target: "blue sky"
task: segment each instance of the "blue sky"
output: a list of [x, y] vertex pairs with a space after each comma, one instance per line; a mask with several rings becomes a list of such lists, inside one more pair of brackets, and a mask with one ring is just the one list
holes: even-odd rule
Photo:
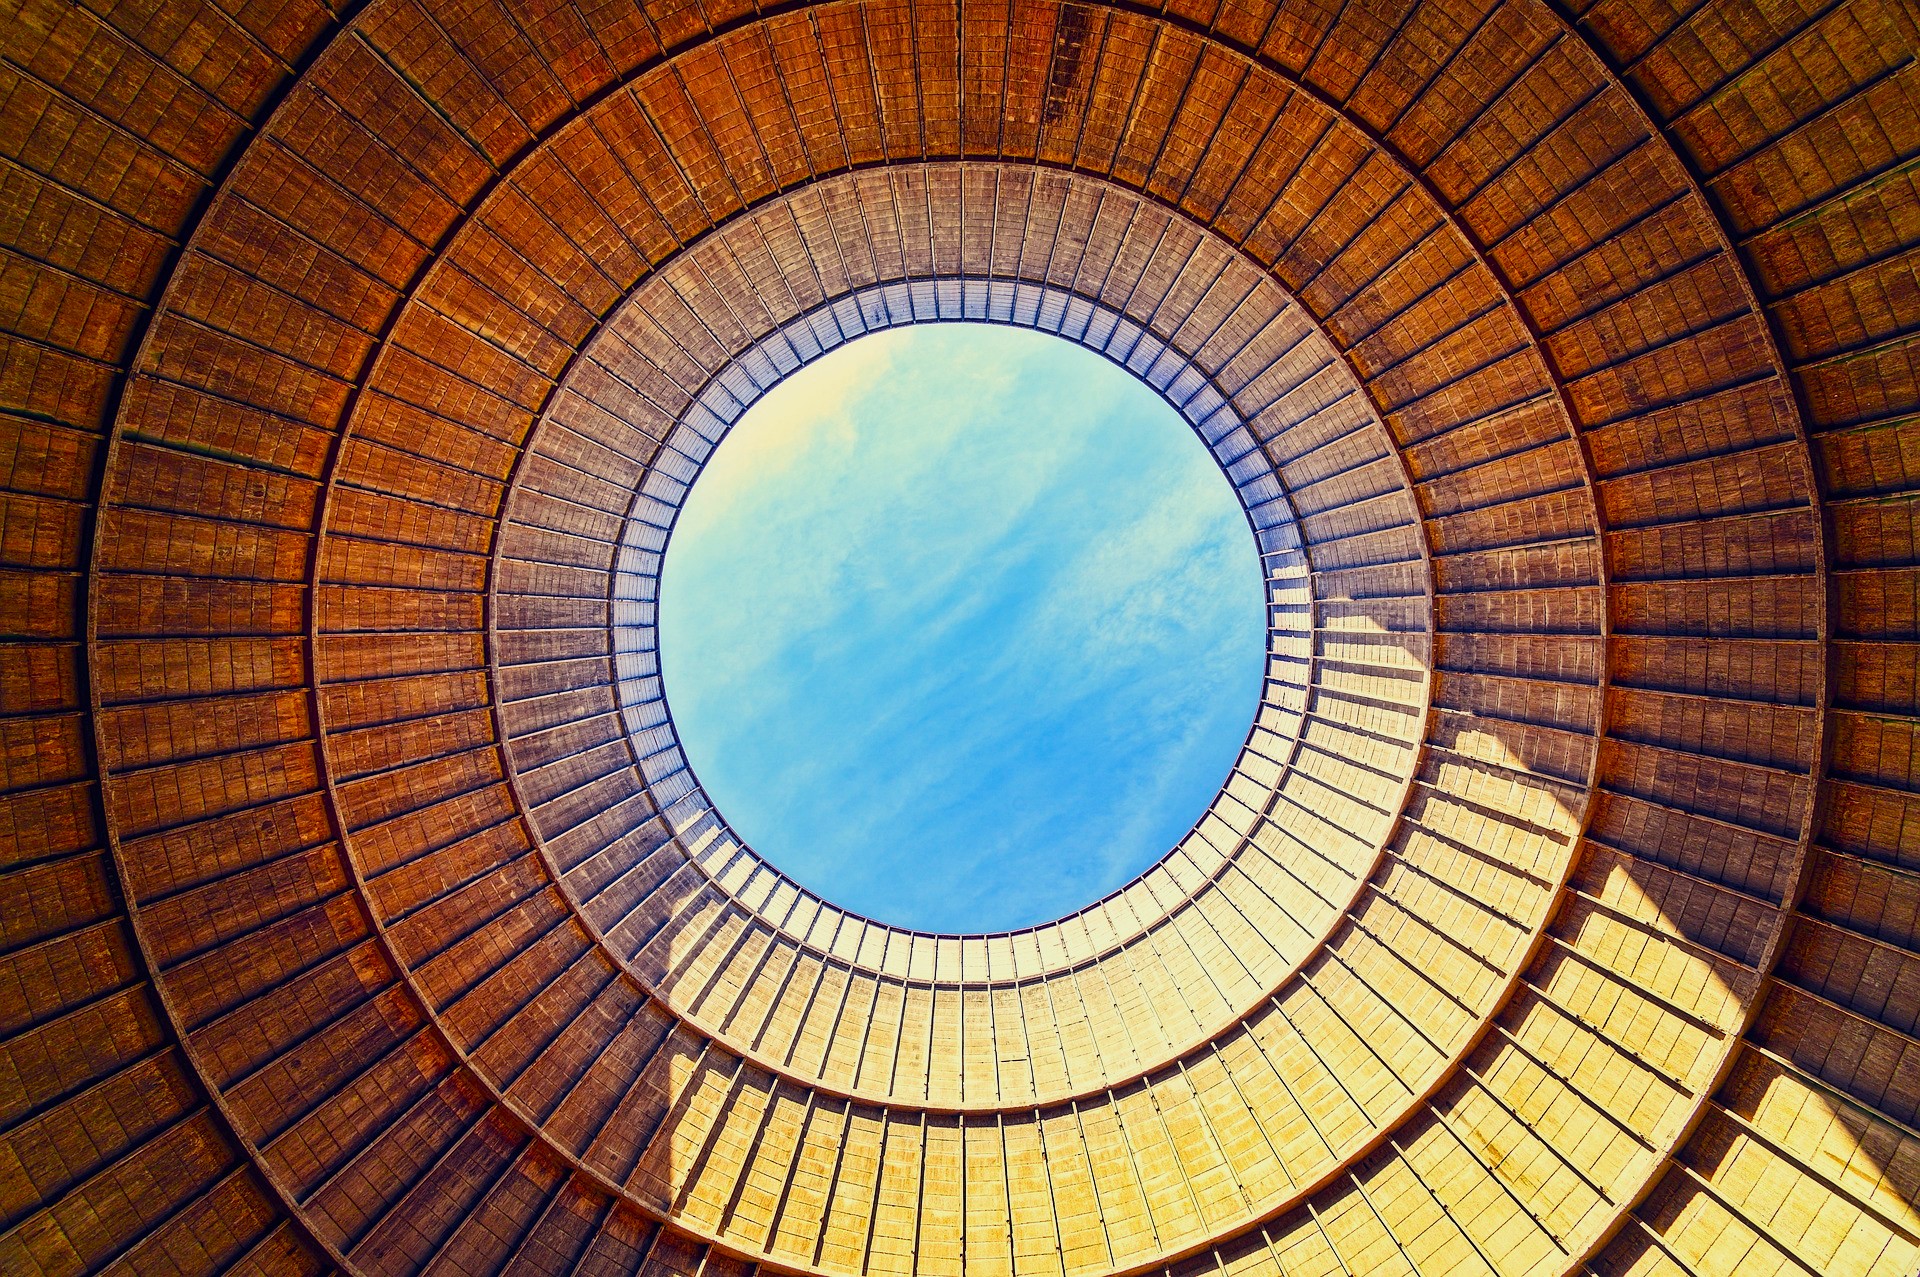
[[1257, 551], [1230, 485], [1183, 419], [1129, 373], [1062, 339], [1004, 327], [935, 323], [866, 336], [824, 357], [777, 386], [739, 421], [694, 485], [669, 544], [660, 594], [661, 655], [668, 703], [695, 774], [738, 834], [778, 867], [831, 901], [889, 923], [937, 931], [994, 931], [1052, 919], [1098, 898], [1152, 864], [1190, 828], [1223, 781], [1253, 719], [1263, 670], [1264, 608]]

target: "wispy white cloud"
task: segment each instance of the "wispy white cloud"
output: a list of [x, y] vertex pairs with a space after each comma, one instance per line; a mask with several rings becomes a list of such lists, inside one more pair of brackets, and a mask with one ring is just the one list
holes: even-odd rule
[[1230, 487], [1182, 421], [1128, 375], [1059, 340], [1009, 330], [937, 326], [866, 337], [779, 386], [736, 427], [694, 489], [669, 552], [661, 609], [667, 689], [696, 771], [743, 835], [788, 871], [846, 905], [915, 925], [975, 929], [1040, 920], [1100, 895], [1155, 859], [1198, 815], [1223, 777], [1255, 708], [1264, 640], [1257, 557]]

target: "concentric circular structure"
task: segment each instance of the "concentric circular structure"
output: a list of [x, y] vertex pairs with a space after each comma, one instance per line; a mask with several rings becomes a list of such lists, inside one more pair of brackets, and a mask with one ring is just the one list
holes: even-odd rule
[[[1903, 1], [1367, 0], [1194, 4], [380, 0], [365, 4], [17, 1], [1, 28], [0, 719], [0, 1271], [545, 1272], [1013, 1277], [1911, 1273], [1920, 1261], [1920, 21]], [[1056, 332], [1122, 363], [1194, 423], [1246, 503], [1268, 576], [1271, 660], [1260, 714], [1231, 778], [1189, 836], [1128, 887], [1054, 923], [996, 936], [937, 936], [880, 926], [811, 895], [740, 843], [689, 776], [663, 708], [650, 627], [671, 513], [731, 420], [789, 371], [865, 331], [940, 318]]]

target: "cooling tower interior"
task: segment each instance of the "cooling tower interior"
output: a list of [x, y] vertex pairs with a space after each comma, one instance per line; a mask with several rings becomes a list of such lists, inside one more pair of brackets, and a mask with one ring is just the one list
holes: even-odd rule
[[[645, 1277], [1914, 1277], [1920, 1244], [1920, 11], [1899, 0], [6, 0], [0, 47], [0, 1273], [635, 1274]], [[1230, 778], [1180, 842], [1137, 880], [1061, 919], [1011, 933], [934, 936], [842, 910], [737, 837], [686, 764], [660, 681], [653, 605], [673, 515], [732, 421], [790, 372], [870, 331], [961, 319], [1051, 332], [1121, 364], [1180, 411], [1232, 480], [1259, 548], [1270, 625], [1261, 706]]]

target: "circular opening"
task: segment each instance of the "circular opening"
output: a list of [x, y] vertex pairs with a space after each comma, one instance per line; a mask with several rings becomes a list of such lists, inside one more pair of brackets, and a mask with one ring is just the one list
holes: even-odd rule
[[1005, 931], [1063, 915], [1125, 884], [1182, 838], [1221, 787], [1258, 707], [1266, 649], [1265, 595], [1258, 552], [1234, 488], [1185, 420], [1135, 376], [1067, 340], [1015, 328], [940, 322], [865, 336], [803, 368], [760, 399], [734, 426], [690, 490], [666, 550], [659, 597], [660, 674], [679, 740], [701, 785], [738, 836], [796, 880], [841, 906], [894, 925], [943, 932]]

